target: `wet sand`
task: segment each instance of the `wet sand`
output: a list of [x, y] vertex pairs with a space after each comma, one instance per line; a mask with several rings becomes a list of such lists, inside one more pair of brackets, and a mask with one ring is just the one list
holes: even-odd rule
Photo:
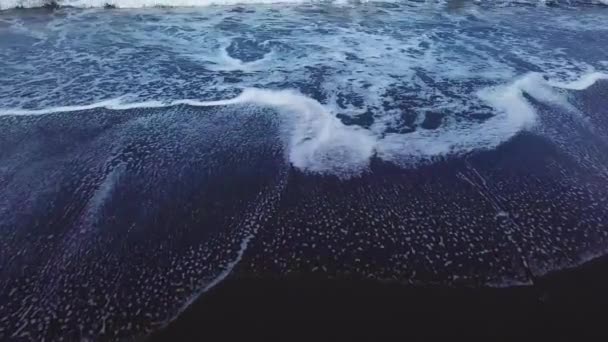
[[397, 337], [422, 339], [436, 337], [451, 338], [481, 336], [543, 340], [553, 339], [582, 340], [607, 338], [608, 333], [603, 324], [608, 304], [608, 258], [604, 257], [590, 262], [576, 269], [554, 273], [536, 280], [533, 286], [505, 288], [421, 287], [369, 280], [332, 280], [311, 276], [295, 276], [284, 279], [271, 278], [231, 277], [202, 297], [176, 320], [150, 337], [147, 341], [201, 341], [219, 338], [226, 340], [237, 338], [276, 337], [289, 341], [315, 339], [358, 340]]

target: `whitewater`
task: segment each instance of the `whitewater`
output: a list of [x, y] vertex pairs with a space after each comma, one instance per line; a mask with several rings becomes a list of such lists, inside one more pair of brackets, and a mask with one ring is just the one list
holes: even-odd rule
[[[441, 3], [421, 3], [405, 11], [420, 9], [427, 12], [442, 6], [455, 13], [441, 15], [442, 25], [429, 30], [423, 28], [436, 18], [411, 14], [407, 24], [394, 9], [394, 4], [359, 4], [344, 10], [352, 12], [341, 21], [338, 17], [320, 26], [311, 4], [283, 7], [284, 19], [277, 24], [273, 6], [255, 5], [249, 15], [242, 16], [240, 7], [214, 7], [201, 12], [183, 9], [166, 17], [161, 11], [133, 14], [140, 17], [163, 18], [160, 22], [137, 20], [127, 23], [122, 16], [111, 17], [112, 12], [69, 11], [43, 25], [24, 26], [19, 18], [2, 17], [9, 31], [33, 42], [31, 47], [16, 45], [42, 73], [29, 70], [15, 54], [2, 53], [5, 78], [1, 79], [0, 115], [20, 115], [78, 111], [102, 107], [110, 109], [155, 108], [185, 104], [197, 106], [251, 105], [273, 108], [283, 123], [289, 163], [301, 170], [346, 178], [366, 172], [373, 156], [408, 168], [446, 157], [494, 148], [522, 131], [536, 129], [537, 115], [527, 96], [569, 108], [568, 97], [558, 89], [585, 88], [606, 77], [604, 60], [585, 62], [568, 59], [562, 51], [542, 47], [544, 31], [551, 33], [561, 18], [546, 18], [537, 35], [520, 42], [509, 24], [490, 33], [496, 40], [491, 47], [478, 33], [460, 30], [463, 21], [491, 21], [499, 11], [517, 13], [521, 7], [481, 9], [476, 2]], [[377, 24], [359, 15], [358, 10], [377, 12], [386, 22]], [[104, 33], [87, 30], [87, 19], [103, 23], [107, 29]], [[595, 30], [601, 19], [589, 11], [588, 27]], [[96, 7], [102, 3], [71, 1], [64, 5]], [[494, 54], [496, 49], [512, 50], [513, 58]], [[276, 34], [263, 28], [268, 19], [278, 30]], [[339, 8], [328, 3], [318, 7], [331, 13]], [[154, 46], [164, 46], [166, 53], [150, 54]], [[92, 50], [82, 52], [78, 45], [94, 44]], [[125, 8], [148, 2], [120, 2]], [[243, 17], [231, 28], [223, 26], [235, 20], [236, 16]], [[39, 84], [40, 89], [33, 94], [28, 84]], [[469, 114], [485, 118], [481, 120], [466, 118]], [[436, 88], [439, 83], [447, 84], [446, 89]], [[403, 24], [411, 28], [407, 31], [399, 30]], [[201, 69], [184, 72], [183, 67]], [[534, 70], [521, 67], [534, 64]], [[436, 128], [433, 119], [442, 121]]]
[[123, 103], [120, 98], [103, 101], [88, 105], [56, 107], [37, 110], [0, 109], [0, 115], [37, 115], [83, 111], [98, 108], [120, 110], [170, 107], [180, 105], [203, 107], [249, 104], [274, 108], [286, 115], [295, 117], [294, 130], [290, 133], [289, 160], [292, 165], [304, 171], [319, 173], [331, 173], [343, 177], [350, 177], [366, 170], [371, 159], [376, 152], [381, 158], [406, 166], [418, 165], [423, 161], [485, 149], [492, 149], [521, 131], [534, 128], [537, 112], [523, 96], [526, 92], [538, 100], [556, 104], [566, 108], [570, 106], [566, 98], [551, 88], [583, 90], [591, 86], [598, 80], [608, 80], [608, 74], [595, 72], [568, 83], [561, 83], [544, 80], [540, 74], [529, 74], [507, 86], [481, 90], [478, 96], [499, 111], [498, 115], [485, 123], [472, 128], [467, 125], [454, 126], [429, 134], [415, 132], [405, 135], [394, 134], [384, 137], [359, 127], [346, 126], [335, 117], [330, 110], [314, 100], [294, 91], [277, 91], [249, 88], [233, 99], [204, 102], [190, 99], [176, 100], [164, 102], [155, 101]]

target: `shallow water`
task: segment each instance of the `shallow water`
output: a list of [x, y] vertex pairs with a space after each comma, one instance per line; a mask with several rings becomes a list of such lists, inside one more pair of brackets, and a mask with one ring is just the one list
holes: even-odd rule
[[[0, 337], [133, 338], [171, 319], [198, 296], [230, 275], [246, 274], [281, 275], [293, 272], [322, 272], [328, 276], [367, 277], [424, 283], [506, 286], [532, 283], [535, 277], [604, 254], [608, 236], [608, 119], [608, 8], [579, 2], [554, 5], [450, 1], [446, 2], [257, 4], [187, 8], [8, 10], [0, 12], [0, 256], [0, 304], [4, 325]], [[70, 1], [68, 5], [104, 5]]]

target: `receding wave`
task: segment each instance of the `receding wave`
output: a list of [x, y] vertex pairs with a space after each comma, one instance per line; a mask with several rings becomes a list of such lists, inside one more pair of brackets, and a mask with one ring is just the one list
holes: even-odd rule
[[478, 150], [491, 149], [508, 140], [519, 132], [533, 127], [537, 120], [537, 112], [524, 95], [539, 101], [570, 109], [568, 98], [553, 89], [584, 90], [599, 80], [608, 79], [608, 73], [593, 72], [570, 82], [562, 82], [547, 80], [539, 73], [530, 73], [506, 85], [486, 88], [478, 91], [477, 96], [496, 111], [496, 115], [480, 124], [454, 123], [435, 130], [422, 130], [401, 134], [397, 133], [377, 132], [357, 126], [344, 125], [326, 106], [296, 91], [284, 90], [277, 91], [252, 88], [246, 89], [235, 98], [215, 101], [203, 101], [188, 99], [168, 101], [150, 101], [135, 103], [123, 102], [120, 98], [103, 101], [88, 105], [56, 107], [36, 110], [10, 109], [0, 109], [0, 115], [38, 115], [82, 111], [97, 108], [105, 108], [113, 110], [124, 110], [138, 108], [154, 108], [184, 105], [203, 107], [235, 105], [250, 105], [274, 108], [288, 122], [291, 130], [288, 140], [289, 160], [292, 165], [304, 171], [324, 174], [329, 173], [345, 178], [364, 172], [367, 168], [372, 156], [376, 155], [385, 160], [404, 166], [413, 165], [439, 157], [462, 154]]

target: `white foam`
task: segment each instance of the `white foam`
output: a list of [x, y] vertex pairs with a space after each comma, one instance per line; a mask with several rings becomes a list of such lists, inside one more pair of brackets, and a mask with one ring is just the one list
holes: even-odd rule
[[494, 116], [480, 123], [468, 121], [455, 121], [433, 130], [420, 129], [406, 134], [390, 133], [386, 134], [380, 129], [344, 125], [328, 107], [294, 90], [272, 90], [248, 88], [235, 98], [215, 101], [202, 101], [190, 99], [183, 99], [163, 102], [159, 101], [150, 101], [134, 103], [125, 103], [123, 98], [112, 99], [82, 106], [66, 106], [35, 110], [13, 109], [0, 109], [0, 115], [37, 115], [105, 108], [113, 110], [124, 110], [138, 108], [155, 108], [182, 105], [205, 107], [247, 104], [272, 108], [280, 114], [288, 128], [289, 133], [288, 142], [289, 160], [292, 165], [302, 170], [317, 173], [329, 173], [343, 177], [349, 177], [365, 171], [368, 167], [371, 157], [376, 154], [382, 159], [406, 166], [440, 157], [467, 153], [477, 150], [491, 149], [508, 140], [521, 131], [532, 128], [537, 123], [537, 112], [525, 97], [524, 92], [537, 100], [570, 110], [575, 110], [564, 95], [554, 90], [553, 87], [581, 90], [587, 88], [599, 80], [608, 79], [608, 75], [595, 72], [567, 83], [545, 79], [541, 73], [530, 73], [508, 84], [482, 89], [476, 95], [496, 111]]
[[289, 151], [289, 156], [291, 164], [298, 168], [317, 173], [332, 173], [340, 176], [353, 175], [365, 170], [374, 151], [376, 139], [370, 131], [356, 126], [346, 126], [318, 102], [295, 91], [289, 90], [275, 91], [251, 88], [244, 90], [240, 96], [230, 100], [207, 102], [200, 102], [189, 100], [174, 101], [173, 104], [187, 104], [200, 106], [221, 105], [248, 103], [275, 108], [285, 115], [289, 121], [291, 115], [296, 121], [289, 124], [291, 131]]
[[262, 67], [273, 57], [273, 52], [266, 53], [263, 58], [249, 62], [244, 62], [229, 55], [227, 49], [228, 45], [224, 45], [220, 50], [217, 56], [213, 56], [205, 62], [210, 63], [214, 63], [209, 66], [209, 70], [218, 71], [233, 71], [254, 72], [262, 69]]
[[[519, 28], [506, 25], [502, 15], [488, 11], [480, 20], [501, 26], [491, 40], [476, 34], [476, 20], [468, 30], [466, 19], [456, 13], [438, 17], [411, 6], [362, 15], [357, 7], [334, 9], [338, 13], [349, 11], [348, 15], [326, 18], [294, 6], [284, 6], [279, 12], [269, 7], [260, 7], [250, 13], [235, 13], [218, 7], [202, 10], [144, 11], [156, 20], [141, 20], [139, 11], [118, 16], [111, 11], [67, 11], [77, 13], [68, 18], [54, 17], [48, 25], [23, 24], [25, 31], [11, 32], [15, 42], [25, 37], [45, 42], [45, 49], [6, 50], [6, 77], [0, 76], [0, 115], [37, 115], [105, 108], [116, 110], [165, 107], [174, 105], [217, 106], [241, 104], [272, 107], [282, 118], [287, 153], [291, 164], [303, 170], [349, 176], [365, 172], [373, 155], [404, 166], [446, 156], [493, 148], [541, 122], [527, 96], [577, 112], [568, 101], [567, 92], [555, 88], [583, 89], [606, 75], [595, 71], [606, 67], [548, 47], [542, 36], [521, 41], [514, 34]], [[424, 129], [423, 124], [429, 113], [443, 116], [441, 124], [437, 129]], [[575, 21], [585, 28], [595, 26], [601, 16], [590, 13]], [[254, 53], [258, 60], [249, 61], [239, 60], [239, 53]], [[365, 127], [345, 125], [338, 117], [354, 122], [365, 122]], [[104, 43], [100, 45], [97, 24], [104, 24]], [[513, 57], [505, 58], [495, 51], [508, 49]], [[237, 98], [228, 98], [236, 89], [245, 89]], [[483, 121], [472, 118], [478, 114], [491, 116]], [[71, 4], [91, 4], [95, 1], [70, 1]], [[520, 77], [523, 70], [542, 70]], [[553, 28], [554, 20], [542, 24]], [[22, 63], [23, 54], [28, 54], [27, 63]], [[20, 23], [9, 22], [9, 29]]]
[[608, 80], [608, 74], [601, 72], [592, 72], [584, 75], [580, 78], [573, 81], [567, 82], [553, 81], [549, 81], [548, 84], [554, 87], [565, 89], [574, 90], [583, 90], [588, 88], [600, 80]]
[[86, 105], [63, 106], [51, 107], [47, 108], [30, 110], [26, 109], [0, 109], [0, 116], [7, 115], [14, 115], [18, 116], [27, 115], [41, 115], [65, 112], [74, 112], [102, 108], [114, 110], [123, 110], [139, 108], [158, 108], [167, 106], [168, 104], [158, 101], [150, 101], [131, 103], [124, 103], [124, 97], [120, 97], [118, 98], [105, 100], [98, 102]]
[[[476, 150], [491, 149], [508, 140], [521, 131], [533, 127], [536, 122], [537, 113], [524, 97], [523, 92], [542, 84], [542, 75], [529, 74], [506, 85], [484, 89], [478, 92], [477, 96], [497, 111], [496, 115], [479, 124], [468, 122], [456, 122], [451, 125], [443, 126], [435, 130], [429, 130], [419, 129], [414, 132], [406, 134], [389, 134], [381, 140], [378, 149], [378, 153], [381, 158], [392, 161], [404, 166], [413, 163], [423, 162], [450, 155], [467, 153]], [[551, 96], [537, 92], [543, 99], [547, 99]]]
[[301, 169], [317, 173], [331, 173], [341, 176], [357, 174], [366, 168], [374, 151], [375, 139], [371, 132], [356, 126], [346, 126], [337, 118], [329, 113], [325, 107], [315, 100], [307, 97], [295, 91], [287, 90], [276, 91], [251, 88], [245, 90], [238, 96], [232, 99], [213, 101], [201, 101], [189, 99], [184, 99], [167, 102], [151, 101], [132, 103], [123, 103], [121, 98], [107, 100], [88, 105], [78, 106], [64, 106], [37, 110], [9, 109], [0, 109], [0, 115], [39, 115], [64, 112], [72, 112], [103, 108], [114, 110], [124, 110], [138, 108], [155, 108], [179, 105], [186, 105], [203, 107], [232, 105], [239, 104], [252, 104], [274, 108], [286, 116], [287, 120], [296, 119], [293, 123], [289, 124], [291, 131], [289, 151], [289, 156], [291, 164]]

